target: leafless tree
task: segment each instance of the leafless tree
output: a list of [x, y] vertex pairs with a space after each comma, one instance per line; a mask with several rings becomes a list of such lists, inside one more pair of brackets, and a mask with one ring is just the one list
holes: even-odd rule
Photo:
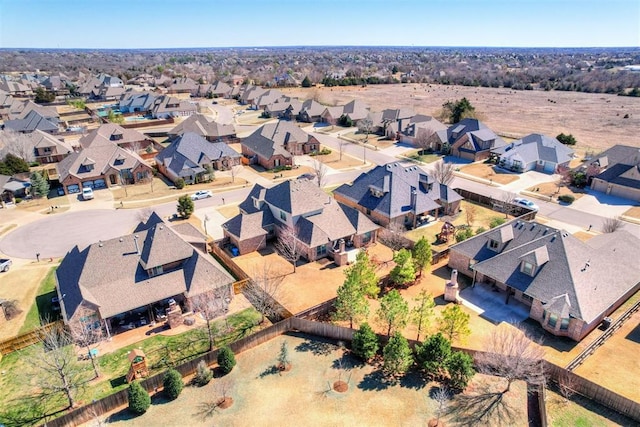
[[279, 315], [277, 300], [281, 295], [281, 285], [285, 276], [272, 268], [272, 265], [265, 262], [251, 269], [251, 281], [244, 286], [242, 291], [245, 296], [261, 315], [261, 324], [266, 317]]
[[[435, 426], [440, 426], [440, 419], [445, 413], [448, 404], [452, 397], [452, 392], [445, 386], [440, 386], [433, 391], [431, 398], [436, 401], [437, 405], [438, 405], [436, 411], [437, 416]], [[428, 424], [431, 425], [431, 423]]]
[[569, 372], [564, 372], [558, 377], [557, 382], [560, 394], [562, 395], [566, 402], [576, 393], [575, 388], [577, 382], [573, 373]]
[[297, 231], [294, 226], [286, 224], [278, 228], [277, 239], [274, 246], [281, 256], [293, 264], [293, 273], [296, 273], [297, 263], [301, 255], [301, 247], [297, 235]]
[[229, 407], [233, 402], [231, 394], [235, 384], [228, 376], [220, 379], [216, 379], [213, 384], [215, 398], [212, 400], [200, 403], [198, 413], [202, 418], [204, 420], [214, 415], [219, 409], [223, 409]]
[[99, 378], [99, 373], [95, 358], [95, 357], [91, 350], [91, 346], [98, 343], [104, 339], [104, 333], [102, 321], [97, 319], [93, 322], [83, 322], [79, 320], [81, 318], [90, 319], [93, 312], [82, 307], [75, 320], [69, 323], [69, 331], [73, 340], [78, 346], [83, 347], [85, 351], [84, 356], [90, 359], [94, 373], [94, 378]]
[[357, 125], [359, 130], [361, 133], [365, 133], [366, 137], [366, 142], [368, 142], [369, 138], [369, 134], [372, 132], [373, 128], [373, 121], [368, 117], [358, 121]]
[[476, 358], [476, 364], [480, 372], [501, 377], [507, 381], [506, 387], [501, 393], [508, 393], [514, 380], [522, 380], [534, 385], [544, 386], [546, 379], [543, 362], [544, 352], [540, 342], [531, 338], [523, 330], [506, 325], [501, 325], [493, 331], [487, 342], [484, 353], [479, 353]]
[[326, 184], [326, 177], [328, 173], [328, 168], [323, 162], [313, 159], [313, 167], [316, 178], [317, 183], [320, 188], [324, 187]]
[[622, 219], [619, 217], [610, 217], [612, 218], [608, 218], [603, 221], [602, 231], [605, 233], [612, 233], [619, 230], [624, 227], [624, 223]]
[[10, 153], [21, 158], [29, 163], [35, 160], [34, 144], [30, 136], [10, 129], [5, 129], [0, 132], [0, 158], [3, 158]]
[[431, 174], [436, 181], [443, 184], [447, 185], [451, 183], [455, 176], [455, 166], [453, 163], [445, 162], [444, 160], [440, 160], [434, 163]]
[[232, 182], [235, 182], [235, 179], [238, 174], [243, 170], [243, 167], [240, 165], [235, 165], [230, 168], [231, 178], [232, 176]]
[[435, 132], [431, 129], [423, 129], [417, 128], [415, 132], [416, 132], [416, 137], [415, 135], [414, 141], [415, 145], [422, 150], [422, 155], [428, 150], [432, 149], [432, 137]]
[[471, 204], [467, 204], [467, 207], [465, 211], [467, 226], [471, 227], [471, 225], [474, 221], [477, 213], [477, 208], [475, 205]]
[[407, 239], [404, 237], [405, 229], [404, 225], [396, 222], [391, 222], [388, 227], [381, 229], [377, 239], [386, 246], [390, 248], [395, 252], [401, 249], [406, 247], [407, 243]]
[[190, 301], [192, 310], [199, 313], [206, 323], [206, 329], [209, 342], [209, 352], [214, 348], [215, 338], [218, 333], [217, 329], [213, 323], [214, 319], [222, 316], [224, 317], [227, 330], [229, 329], [227, 322], [227, 315], [229, 303], [231, 300], [230, 289], [229, 285], [218, 289], [195, 296]]
[[513, 203], [516, 196], [514, 193], [508, 192], [503, 192], [501, 196], [501, 200], [503, 204], [503, 210], [505, 214], [505, 218], [508, 219], [508, 216], [514, 212], [516, 208], [516, 207]]

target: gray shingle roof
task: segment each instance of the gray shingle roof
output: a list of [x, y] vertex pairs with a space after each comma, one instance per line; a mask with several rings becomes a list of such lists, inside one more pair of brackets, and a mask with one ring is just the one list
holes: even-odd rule
[[[623, 231], [595, 237], [586, 243], [581, 241], [564, 231], [533, 222], [513, 221], [450, 247], [451, 251], [460, 253], [478, 262], [474, 265], [474, 270], [517, 289], [551, 307], [562, 306], [556, 299], [565, 295], [570, 315], [589, 323], [594, 320], [637, 284], [640, 280], [640, 267], [628, 260], [635, 259], [640, 240]], [[498, 240], [503, 228], [512, 228], [514, 238], [509, 240], [499, 253], [487, 248], [489, 239]], [[523, 259], [538, 266], [534, 275], [530, 276], [520, 271]]]
[[128, 129], [113, 123], [107, 123], [94, 130], [80, 138], [79, 143], [85, 148], [90, 146], [95, 142], [99, 140], [106, 141], [120, 145], [130, 144], [139, 142], [147, 145], [153, 141], [151, 139], [142, 133], [134, 129]]
[[206, 116], [197, 113], [190, 116], [167, 133], [168, 135], [173, 136], [179, 135], [190, 132], [205, 137], [220, 138], [222, 137], [235, 136], [236, 132], [233, 124], [220, 124], [212, 120], [208, 120]]
[[540, 160], [557, 164], [562, 164], [568, 162], [572, 159], [573, 150], [559, 142], [557, 139], [540, 134], [530, 134], [519, 140], [513, 141], [512, 143], [490, 150], [506, 158], [516, 158], [526, 164]]
[[[214, 259], [198, 251], [179, 238], [166, 223], [160, 222], [145, 230], [138, 231], [138, 241], [142, 254], [148, 253], [151, 258], [168, 262], [182, 260], [183, 264], [174, 270], [149, 278], [141, 264], [141, 257], [137, 254], [133, 234], [93, 244], [81, 251], [77, 246], [66, 255], [56, 273], [67, 316], [71, 318], [83, 301], [89, 302], [97, 306], [102, 317], [105, 318], [184, 293], [193, 295], [233, 283], [233, 279]], [[161, 248], [148, 249], [149, 245]]]
[[241, 142], [241, 144], [247, 147], [262, 157], [268, 159], [275, 155], [281, 155], [286, 158], [292, 157], [285, 147], [286, 143], [305, 143], [311, 141], [312, 137], [297, 126], [292, 123], [285, 121], [279, 121], [275, 123], [266, 124], [259, 128]]
[[[383, 215], [388, 218], [395, 218], [410, 212], [420, 214], [440, 207], [440, 203], [446, 201], [450, 203], [463, 199], [460, 195], [447, 186], [441, 185], [428, 176], [426, 172], [415, 166], [403, 166], [398, 163], [390, 163], [386, 165], [380, 166], [360, 175], [352, 184], [344, 184], [333, 191], [347, 198], [365, 208]], [[416, 190], [416, 198], [415, 207], [411, 205], [411, 190]], [[371, 193], [373, 188], [383, 192], [379, 197]]]
[[41, 115], [38, 111], [33, 110], [28, 112], [26, 116], [22, 119], [8, 120], [4, 121], [4, 126], [9, 129], [19, 132], [29, 133], [38, 130], [46, 132], [58, 132], [58, 127], [57, 123]]

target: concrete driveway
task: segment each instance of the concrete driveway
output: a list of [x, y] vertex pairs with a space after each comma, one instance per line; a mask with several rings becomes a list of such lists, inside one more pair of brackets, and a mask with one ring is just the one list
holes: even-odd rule
[[519, 174], [519, 179], [513, 182], [501, 186], [502, 189], [516, 193], [539, 184], [550, 182], [555, 182], [560, 179], [560, 175], [551, 175], [535, 171], [530, 171]]
[[630, 200], [605, 194], [605, 193], [593, 191], [587, 188], [587, 193], [572, 203], [570, 208], [591, 213], [607, 217], [613, 217], [621, 215], [636, 204]]
[[12, 257], [27, 259], [36, 259], [36, 253], [40, 253], [41, 259], [62, 257], [76, 245], [83, 248], [100, 240], [106, 240], [130, 233], [139, 221], [138, 210], [114, 210], [100, 209], [98, 210], [85, 210], [52, 215], [24, 225], [9, 233], [0, 240], [0, 252]]

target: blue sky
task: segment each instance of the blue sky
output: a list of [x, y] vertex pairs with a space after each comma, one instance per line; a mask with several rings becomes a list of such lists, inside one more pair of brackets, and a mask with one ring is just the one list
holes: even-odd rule
[[314, 45], [447, 46], [566, 47], [640, 46], [640, 0], [314, 0], [105, 0], [0, 0], [0, 48], [159, 48]]

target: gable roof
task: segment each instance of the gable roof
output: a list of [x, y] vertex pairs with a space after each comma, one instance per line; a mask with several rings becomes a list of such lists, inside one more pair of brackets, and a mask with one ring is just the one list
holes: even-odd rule
[[[437, 182], [424, 171], [416, 166], [403, 166], [398, 163], [390, 163], [375, 168], [358, 176], [352, 184], [344, 184], [333, 191], [365, 208], [374, 211], [388, 218], [394, 218], [410, 212], [421, 213], [439, 208], [444, 201], [450, 203], [463, 199], [460, 195], [447, 186]], [[415, 189], [415, 206], [412, 206], [412, 193]]]
[[[461, 146], [466, 142], [471, 142], [472, 149], [462, 149], [462, 151], [469, 151], [473, 152], [496, 148], [505, 145], [506, 142], [485, 125], [477, 119], [466, 118], [451, 126], [447, 129], [446, 134], [437, 132], [438, 136], [446, 138], [441, 142], [447, 142], [451, 145]], [[492, 141], [489, 147], [484, 148], [482, 143]]]
[[631, 146], [621, 145], [617, 144], [601, 153], [591, 160], [591, 163], [598, 163], [603, 168], [609, 167], [619, 163], [627, 165], [632, 165], [640, 163], [640, 148]]
[[31, 142], [35, 148], [55, 147], [57, 154], [65, 154], [70, 153], [74, 151], [73, 147], [70, 143], [57, 138], [50, 134], [37, 129], [30, 134]]
[[574, 151], [554, 138], [539, 134], [534, 133], [526, 136], [519, 140], [514, 141], [506, 145], [492, 149], [492, 152], [508, 158], [516, 158], [526, 164], [540, 160], [547, 162], [558, 164], [569, 162], [572, 158]]
[[41, 115], [38, 111], [32, 110], [22, 119], [8, 120], [4, 122], [4, 126], [9, 129], [19, 132], [27, 133], [39, 130], [46, 132], [55, 132], [59, 131], [57, 123]]
[[609, 167], [603, 172], [594, 177], [610, 183], [632, 188], [640, 189], [640, 163], [637, 165], [627, 165], [620, 163], [614, 165]]
[[[232, 283], [233, 279], [214, 259], [201, 253], [183, 240], [165, 223], [160, 221], [149, 227], [144, 227], [134, 235], [128, 235], [93, 244], [81, 250], [76, 246], [65, 256], [56, 272], [60, 291], [66, 297], [62, 300], [67, 317], [72, 317], [84, 301], [97, 306], [102, 318], [106, 318], [183, 293], [194, 295]], [[146, 256], [148, 266], [157, 263], [182, 262], [173, 269], [152, 277], [145, 272], [142, 258]], [[136, 235], [141, 255], [136, 251]]]
[[[449, 249], [477, 261], [473, 268], [477, 272], [506, 284], [541, 302], [549, 309], [567, 310], [570, 315], [590, 323], [598, 317], [640, 281], [640, 267], [628, 261], [637, 251], [640, 240], [624, 231], [597, 236], [585, 243], [564, 231], [533, 222], [516, 220], [454, 245]], [[499, 253], [487, 248], [487, 242], [492, 239], [497, 240], [503, 228], [512, 228], [513, 238], [506, 243]], [[521, 272], [522, 260], [537, 266], [533, 276]]]
[[290, 122], [284, 121], [277, 121], [279, 122], [266, 124], [259, 128], [246, 138], [241, 141], [241, 144], [247, 147], [262, 157], [268, 159], [275, 155], [280, 155], [286, 158], [292, 157], [284, 145], [290, 143], [306, 143], [312, 140], [311, 136], [297, 126]]
[[98, 141], [102, 142], [107, 141], [119, 145], [125, 145], [143, 141], [152, 142], [150, 138], [134, 129], [128, 129], [114, 123], [107, 123], [100, 126], [100, 127], [81, 137], [79, 141], [82, 147], [86, 148]]
[[190, 132], [205, 137], [211, 137], [218, 138], [237, 135], [233, 124], [220, 124], [213, 120], [209, 120], [204, 114], [197, 113], [190, 116], [168, 132], [168, 135], [173, 136], [179, 135]]

